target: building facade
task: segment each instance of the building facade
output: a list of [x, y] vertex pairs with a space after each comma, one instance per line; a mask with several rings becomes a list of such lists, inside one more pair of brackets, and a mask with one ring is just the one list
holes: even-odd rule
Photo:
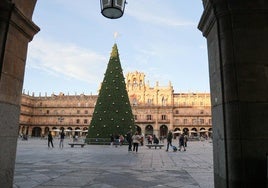
[[[131, 104], [137, 130], [144, 135], [153, 134], [159, 137], [165, 137], [170, 129], [177, 134], [185, 132], [190, 136], [197, 136], [202, 135], [207, 136], [211, 136], [212, 130], [211, 112], [210, 93], [174, 93], [173, 87], [170, 82], [168, 86], [159, 86], [158, 81], [152, 88], [149, 84], [149, 82], [145, 83], [145, 73], [135, 71], [127, 74], [125, 78], [126, 80], [126, 86]], [[19, 134], [25, 134], [29, 136], [36, 137], [46, 136], [51, 130], [53, 135], [57, 135], [60, 130], [64, 129], [68, 135], [77, 135], [82, 136], [87, 134], [87, 130], [91, 120], [98, 95], [66, 95], [62, 93], [58, 95], [53, 94], [50, 96], [36, 96], [23, 93], [21, 100], [21, 110]]]

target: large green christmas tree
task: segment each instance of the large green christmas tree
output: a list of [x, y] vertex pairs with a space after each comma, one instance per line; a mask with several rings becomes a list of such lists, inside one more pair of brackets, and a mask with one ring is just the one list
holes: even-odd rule
[[109, 142], [111, 135], [125, 135], [128, 131], [133, 130], [134, 132], [134, 120], [131, 107], [129, 100], [124, 77], [119, 57], [117, 46], [118, 45], [114, 44], [110, 58], [104, 78], [101, 86], [91, 122], [89, 126], [87, 138], [87, 143], [92, 143], [98, 141], [102, 141]]

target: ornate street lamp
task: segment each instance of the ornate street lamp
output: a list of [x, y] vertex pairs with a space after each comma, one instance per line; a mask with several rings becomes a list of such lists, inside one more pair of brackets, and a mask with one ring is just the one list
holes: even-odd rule
[[124, 13], [125, 6], [126, 2], [126, 0], [100, 0], [101, 10], [102, 15], [108, 18], [112, 19], [116, 19], [121, 17]]

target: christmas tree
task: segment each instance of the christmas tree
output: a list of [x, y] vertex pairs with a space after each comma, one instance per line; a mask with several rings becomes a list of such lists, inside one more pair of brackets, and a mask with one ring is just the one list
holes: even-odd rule
[[90, 125], [88, 130], [87, 141], [88, 143], [105, 142], [109, 142], [111, 135], [115, 136], [120, 134], [125, 135], [128, 131], [133, 130], [134, 132], [134, 120], [131, 107], [129, 100], [124, 77], [119, 57], [117, 46], [118, 45], [114, 44], [106, 71], [104, 77], [95, 107]]

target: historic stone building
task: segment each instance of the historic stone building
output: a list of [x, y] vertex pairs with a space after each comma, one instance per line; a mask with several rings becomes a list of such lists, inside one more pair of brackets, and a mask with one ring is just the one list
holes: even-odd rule
[[[268, 23], [268, 1], [236, 0], [202, 0], [204, 10], [198, 26], [207, 41], [209, 68], [212, 117], [213, 115], [213, 153], [214, 175], [214, 187], [219, 188], [226, 187], [230, 188], [245, 187], [267, 187], [267, 182], [268, 120], [268, 86], [267, 45], [268, 37], [267, 33]], [[60, 127], [58, 123], [67, 123], [66, 119], [73, 116], [61, 115], [47, 116], [41, 113], [50, 113], [50, 110], [63, 110], [74, 111], [78, 108], [60, 106], [61, 102], [55, 102], [63, 95], [47, 97], [42, 102], [42, 97], [30, 97], [25, 95], [21, 98], [28, 44], [39, 29], [32, 21], [32, 14], [37, 0], [20, 1], [16, 0], [5, 0], [0, 3], [1, 16], [0, 27], [0, 116], [0, 126], [1, 130], [0, 139], [0, 181], [1, 187], [13, 187], [13, 182], [19, 120], [21, 99], [24, 103], [21, 121], [23, 126], [32, 127], [36, 126], [32, 122], [37, 121], [37, 117], [53, 122], [55, 127]], [[185, 119], [190, 120], [192, 116], [186, 113], [188, 97], [193, 99], [196, 95], [187, 93], [184, 107], [180, 108], [178, 103], [178, 120]], [[178, 121], [178, 127], [187, 127]], [[79, 96], [75, 96], [75, 102], [79, 101]], [[51, 127], [47, 122], [47, 125], [37, 127]], [[53, 102], [53, 106], [48, 105], [49, 101]], [[177, 117], [172, 107], [174, 117]], [[69, 100], [65, 97], [62, 102]], [[188, 129], [194, 126], [187, 125]], [[82, 114], [76, 114], [77, 118]], [[158, 125], [149, 123], [155, 127]], [[39, 115], [35, 115], [38, 111]]]
[[[165, 87], [159, 86], [158, 81], [154, 87], [150, 87], [149, 82], [145, 83], [145, 77], [144, 73], [138, 72], [131, 72], [126, 75], [126, 87], [128, 92], [131, 105], [137, 128], [143, 135], [152, 134], [159, 136], [166, 136], [169, 130], [176, 131], [178, 134], [183, 131], [188, 133], [191, 136], [196, 136], [200, 134], [205, 134], [210, 136], [212, 131], [210, 93], [174, 93], [171, 83]], [[23, 93], [21, 100], [21, 105], [20, 126], [19, 133], [31, 136], [38, 137], [47, 135], [48, 131], [52, 131], [53, 135], [57, 135], [60, 129], [64, 128], [67, 134], [85, 135], [89, 126], [97, 99], [98, 95], [66, 95], [62, 93], [58, 95], [44, 96], [36, 96]]]

